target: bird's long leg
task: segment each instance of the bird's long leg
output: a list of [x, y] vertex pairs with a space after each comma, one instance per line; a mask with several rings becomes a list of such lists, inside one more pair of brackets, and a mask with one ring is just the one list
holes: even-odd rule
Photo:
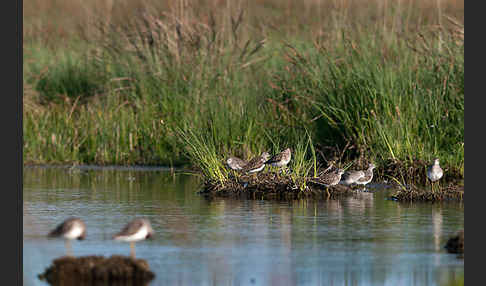
[[72, 253], [70, 241], [69, 239], [65, 239], [65, 246], [67, 254], [67, 256], [72, 257]]
[[132, 240], [132, 242], [130, 242], [130, 254], [131, 258], [135, 259], [135, 244]]
[[327, 198], [331, 197], [330, 196], [329, 189], [329, 187], [326, 187]]

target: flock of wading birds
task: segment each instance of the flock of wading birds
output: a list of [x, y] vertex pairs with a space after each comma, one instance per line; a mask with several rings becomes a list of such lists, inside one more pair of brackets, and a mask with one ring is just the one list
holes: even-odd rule
[[[370, 163], [368, 169], [355, 171], [346, 171], [338, 168], [333, 171], [328, 171], [332, 168], [332, 164], [320, 174], [316, 182], [326, 186], [327, 193], [329, 187], [339, 184], [350, 185], [365, 185], [372, 181], [373, 175], [374, 164]], [[227, 164], [231, 169], [241, 171], [247, 173], [254, 173], [262, 171], [267, 164], [277, 167], [286, 167], [291, 159], [291, 149], [288, 148], [283, 151], [270, 158], [270, 154], [265, 152], [247, 162], [237, 157], [231, 157], [227, 159]], [[153, 236], [154, 232], [149, 221], [141, 218], [136, 218], [130, 222], [118, 233], [113, 236], [114, 240], [130, 242], [130, 256], [135, 259], [135, 242], [147, 239]], [[49, 237], [59, 237], [64, 239], [68, 257], [71, 253], [70, 241], [75, 239], [82, 240], [86, 237], [86, 224], [79, 218], [72, 217], [67, 219], [48, 234]], [[433, 182], [438, 181], [443, 175], [443, 171], [439, 164], [439, 159], [435, 159], [433, 164], [427, 167], [427, 177]]]
[[[341, 184], [349, 186], [356, 185], [361, 185], [366, 186], [373, 178], [373, 170], [376, 166], [372, 163], [369, 164], [368, 169], [364, 170], [348, 171], [338, 168], [332, 171], [329, 171], [333, 166], [332, 162], [327, 169], [321, 172], [314, 182], [325, 186], [328, 196], [329, 196], [328, 188], [337, 184]], [[233, 170], [240, 171], [244, 173], [254, 173], [262, 171], [267, 164], [277, 167], [286, 167], [291, 159], [291, 149], [288, 148], [270, 158], [270, 153], [265, 152], [249, 161], [248, 162], [237, 157], [229, 157], [226, 162], [229, 167]], [[439, 180], [443, 175], [443, 171], [439, 164], [439, 159], [435, 159], [433, 164], [427, 167], [427, 176], [431, 181], [432, 183]]]

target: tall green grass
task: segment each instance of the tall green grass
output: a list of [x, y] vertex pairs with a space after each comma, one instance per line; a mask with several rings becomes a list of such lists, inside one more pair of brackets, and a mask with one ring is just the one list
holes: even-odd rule
[[264, 151], [275, 153], [287, 147], [296, 148], [291, 165], [298, 177], [316, 174], [319, 160], [328, 155], [326, 147], [347, 148], [343, 160], [361, 158], [381, 164], [390, 159], [403, 161], [428, 160], [438, 156], [445, 167], [464, 171], [464, 51], [460, 31], [452, 28], [424, 28], [420, 33], [404, 30], [385, 29], [378, 25], [357, 29], [341, 28], [328, 39], [316, 36], [313, 41], [294, 34], [283, 37], [250, 37], [237, 14], [221, 26], [182, 22], [177, 19], [146, 13], [119, 26], [104, 26], [90, 43], [82, 40], [73, 40], [64, 48], [53, 49], [31, 40], [24, 47], [24, 162], [41, 163], [68, 163], [171, 165], [191, 164], [200, 168], [206, 176], [223, 182], [229, 175], [223, 160], [230, 155], [250, 158]]
[[[326, 144], [332, 144], [349, 140], [357, 147], [362, 149], [361, 153], [380, 162], [390, 159], [410, 162], [416, 159], [430, 160], [435, 156], [440, 157], [445, 164], [463, 168], [464, 160], [464, 68], [463, 47], [450, 40], [444, 50], [439, 50], [437, 42], [427, 42], [422, 38], [418, 38], [426, 49], [417, 50], [405, 45], [409, 42], [396, 38], [386, 46], [378, 39], [367, 37], [345, 41], [337, 50], [330, 51], [324, 48], [303, 50], [290, 45], [287, 54], [290, 68], [278, 74], [276, 97], [287, 93], [292, 95], [296, 105], [304, 106], [309, 105], [308, 114], [302, 113], [299, 119], [304, 120], [318, 117], [314, 124], [316, 136]], [[437, 35], [431, 33], [429, 39]]]

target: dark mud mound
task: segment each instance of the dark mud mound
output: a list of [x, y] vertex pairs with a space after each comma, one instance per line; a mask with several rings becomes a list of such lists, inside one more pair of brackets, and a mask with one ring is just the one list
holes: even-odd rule
[[155, 277], [154, 273], [150, 271], [148, 263], [142, 259], [133, 259], [129, 257], [114, 255], [108, 258], [101, 256], [69, 257], [61, 257], [54, 260], [52, 265], [43, 272], [45, 273], [39, 274], [39, 279], [47, 281], [50, 285], [148, 285], [148, 282]]
[[459, 230], [456, 236], [450, 238], [447, 242], [445, 246], [445, 247], [449, 253], [454, 253], [463, 254], [464, 252], [464, 230]]
[[[290, 199], [313, 198], [328, 198], [326, 188], [320, 184], [314, 183], [312, 178], [296, 178], [294, 179], [287, 175], [278, 175], [274, 173], [263, 173], [256, 176], [246, 175], [238, 177], [233, 177], [223, 183], [211, 181], [205, 181], [203, 189], [200, 193], [207, 196], [228, 197], [234, 197], [252, 199]], [[330, 197], [336, 197], [350, 195], [355, 192], [351, 188], [341, 185], [337, 185], [329, 188]]]
[[464, 197], [464, 187], [452, 184], [433, 191], [429, 188], [422, 189], [415, 187], [411, 187], [407, 189], [400, 189], [393, 194], [392, 193], [391, 199], [398, 201], [421, 201], [425, 202], [444, 201], [463, 201]]

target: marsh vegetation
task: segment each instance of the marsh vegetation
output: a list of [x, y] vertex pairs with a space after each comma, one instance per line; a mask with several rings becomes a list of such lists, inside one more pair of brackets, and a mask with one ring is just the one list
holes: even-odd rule
[[375, 162], [377, 178], [392, 181], [392, 177], [404, 184], [426, 181], [425, 166], [438, 156], [445, 171], [444, 181], [463, 179], [464, 172], [464, 1], [326, 1], [198, 1], [196, 5], [185, 1], [116, 1], [76, 1], [66, 2], [29, 0], [24, 7], [24, 63], [23, 154], [25, 164], [48, 163], [193, 166], [209, 180], [224, 184], [231, 174], [223, 162], [229, 155], [250, 158], [264, 151], [274, 154], [288, 147], [297, 149], [290, 166], [289, 180], [301, 188], [306, 187], [301, 178], [314, 176], [332, 160], [342, 167], [353, 162], [353, 168], [365, 168], [369, 162]]

